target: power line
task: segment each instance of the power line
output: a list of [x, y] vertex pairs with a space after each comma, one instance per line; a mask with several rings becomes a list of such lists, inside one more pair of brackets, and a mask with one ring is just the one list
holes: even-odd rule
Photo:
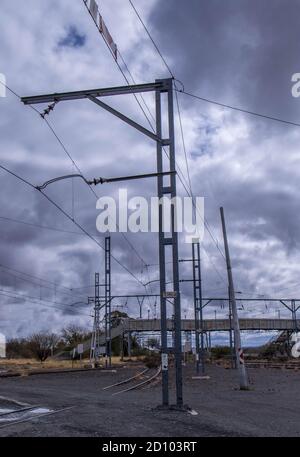
[[[103, 34], [101, 34], [104, 41], [116, 64], [127, 84], [130, 85], [129, 81], [126, 75], [118, 61], [115, 57], [111, 48], [107, 42]], [[136, 94], [133, 94], [134, 97], [139, 106], [149, 125], [154, 133], [155, 130], [151, 121], [147, 115], [138, 98]], [[134, 84], [136, 84], [136, 82], [125, 61], [125, 60], [119, 50], [117, 48], [117, 52], [121, 59], [125, 68], [130, 76]], [[142, 101], [148, 112], [154, 121], [154, 118], [142, 94], [140, 96]], [[97, 23], [96, 22], [88, 7], [87, 3], [83, 0], [85, 6], [93, 20], [98, 29]], [[126, 236], [122, 232], [122, 235], [127, 241], [136, 254], [137, 253], [136, 249], [129, 241]], [[137, 254], [140, 259], [145, 266], [147, 264], [142, 257], [138, 254]], [[147, 291], [146, 285], [144, 286], [146, 293]]]
[[37, 280], [42, 281], [57, 287], [58, 288], [59, 288], [65, 289], [70, 291], [74, 290], [70, 288], [56, 283], [46, 279], [32, 275], [10, 267], [0, 264], [0, 268], [1, 268], [12, 271]]
[[[82, 175], [82, 171], [75, 162], [63, 142], [59, 137], [44, 115], [43, 119], [73, 164], [76, 168], [78, 172]], [[104, 250], [102, 246], [71, 217], [67, 213], [45, 194], [40, 191], [43, 195], [59, 209], [66, 216], [88, 236], [92, 238]], [[189, 191], [184, 181], [186, 181], [183, 173], [179, 165], [176, 160], [176, 165], [179, 171], [178, 173], [178, 177], [183, 187], [188, 195], [193, 198], [192, 192]], [[220, 248], [217, 241], [214, 238], [207, 222], [204, 217], [203, 222], [209, 234], [223, 258], [225, 258], [223, 253]], [[142, 257], [138, 253], [133, 245], [127, 238], [124, 233], [120, 233], [143, 263], [146, 265], [146, 263]], [[203, 249], [217, 273], [222, 280], [224, 279], [217, 269], [213, 262], [209, 257], [204, 247]], [[8, 90], [18, 98], [22, 99], [16, 92], [0, 81], [1, 84], [5, 86]], [[128, 85], [129, 83], [128, 79], [120, 67], [118, 61], [117, 64], [123, 75]], [[145, 113], [143, 109], [142, 110], [152, 129], [154, 131], [153, 125]], [[19, 177], [23, 182], [36, 189], [34, 186], [23, 178]], [[130, 272], [133, 277], [146, 288], [142, 282], [134, 274]], [[42, 115], [33, 105], [29, 105], [37, 114]], [[90, 189], [97, 199], [98, 197], [97, 193], [89, 186]], [[17, 177], [18, 176], [4, 167], [0, 167]], [[130, 271], [127, 267], [123, 265], [118, 260], [118, 264], [122, 265], [125, 270]], [[168, 152], [163, 148], [165, 154], [168, 158]], [[130, 74], [135, 84], [135, 81], [131, 73]], [[110, 51], [111, 53], [111, 48], [107, 45]], [[197, 208], [193, 200], [193, 205]], [[127, 64], [126, 66], [129, 72]], [[146, 101], [145, 103], [147, 107]]]
[[43, 229], [70, 234], [78, 235], [80, 236], [84, 236], [84, 234], [80, 232], [71, 231], [54, 227], [48, 226], [44, 226], [36, 223], [32, 223], [16, 219], [2, 216], [0, 216], [0, 219], [8, 222], [12, 222], [22, 224], [33, 227]]
[[188, 160], [187, 156], [187, 152], [186, 147], [184, 135], [182, 122], [180, 109], [177, 91], [175, 91], [175, 96], [178, 113], [179, 122], [181, 135], [183, 148], [185, 159], [186, 166], [188, 179], [191, 194], [193, 194], [189, 168]]
[[[193, 195], [189, 170], [187, 155], [185, 144], [183, 129], [179, 104], [176, 87], [175, 88], [176, 102], [177, 104], [179, 119], [181, 133], [184, 153], [185, 157], [186, 164], [188, 177], [188, 186], [190, 189], [189, 193], [179, 173], [178, 174], [179, 179], [185, 190], [189, 196], [193, 198]], [[171, 76], [174, 80], [176, 79], [173, 73], [161, 52], [158, 46], [153, 38], [144, 22], [131, 0], [129, 2], [134, 10], [137, 16], [144, 28], [147, 34]], [[208, 232], [224, 260], [226, 259], [223, 252], [220, 248], [218, 243], [212, 234], [212, 232], [206, 219], [204, 217], [203, 222]], [[182, 175], [184, 180], [186, 181], [183, 172], [176, 161], [176, 166]], [[197, 208], [193, 199], [193, 205], [197, 212]], [[201, 218], [203, 217], [198, 212]], [[167, 155], [165, 148], [164, 151]]]
[[[89, 238], [93, 241], [104, 251], [104, 247], [98, 242], [94, 236], [93, 236], [76, 221], [60, 206], [52, 199], [46, 194], [40, 190], [38, 192], [41, 194], [54, 206], [67, 218], [71, 221]], [[30, 187], [37, 191], [37, 189], [33, 184], [9, 169], [1, 165], [0, 164], [0, 168], [29, 186]], [[123, 264], [114, 256], [111, 257], [137, 281], [144, 286], [137, 276], [133, 273]]]
[[[0, 295], [2, 295], [6, 296], [10, 298], [21, 299], [19, 298], [25, 299], [34, 300], [33, 304], [39, 304], [43, 306], [47, 306], [52, 308], [56, 308], [61, 310], [67, 307], [72, 307], [73, 311], [77, 314], [82, 314], [86, 316], [90, 316], [77, 310], [73, 308], [72, 304], [68, 304], [56, 302], [50, 301], [52, 300], [42, 299], [42, 300], [37, 297], [35, 297], [28, 295], [21, 294], [17, 292], [12, 292], [5, 289], [0, 289]], [[53, 304], [53, 305], [46, 305], [41, 302], [45, 302]], [[61, 307], [55, 305], [62, 305]]]
[[170, 74], [172, 78], [175, 78], [174, 75], [167, 62], [153, 38], [143, 20], [140, 15], [135, 6], [131, 0], [129, 0], [129, 4], [130, 3], [138, 18], [145, 30], [147, 34], [154, 46], [160, 57]]
[[[81, 176], [82, 172], [81, 170], [73, 159], [71, 155], [65, 145], [47, 119], [44, 116], [43, 119], [69, 158]], [[49, 197], [44, 193], [40, 189], [40, 193], [41, 193], [55, 206], [79, 228], [88, 236], [91, 237], [104, 251], [104, 249], [97, 240], [86, 231], [70, 216]], [[34, 185], [25, 179], [19, 176], [10, 170], [1, 165], [0, 167], [4, 170], [22, 181], [26, 184], [36, 189]], [[123, 232], [121, 232], [122, 236], [127, 242], [131, 248], [136, 254], [139, 259], [146, 265], [146, 261], [142, 258], [133, 245], [128, 239]], [[113, 256], [112, 257], [113, 259], [136, 279], [139, 283], [143, 284], [137, 277], [134, 273], [133, 273], [124, 265]], [[0, 81], [1, 84], [3, 85], [13, 94], [19, 99], [22, 99], [16, 92]], [[91, 191], [97, 199], [99, 198], [98, 194], [94, 190], [94, 189], [88, 186]], [[36, 108], [31, 105], [29, 105], [34, 111], [41, 115], [41, 114]]]
[[[83, 175], [81, 170], [76, 163], [72, 157], [70, 153], [64, 144], [47, 119], [44, 119], [46, 123], [61, 146], [71, 161], [73, 165], [77, 170], [80, 174], [81, 176]], [[134, 251], [137, 256], [142, 262], [146, 263], [142, 257], [140, 255], [136, 249], [123, 232], [120, 232], [125, 240], [133, 251]], [[91, 191], [97, 200], [99, 196], [95, 190], [90, 186], [88, 186]], [[116, 224], [117, 226], [118, 228], [118, 224]], [[73, 216], [72, 219], [73, 221]]]
[[[81, 170], [72, 157], [70, 153], [61, 139], [56, 132], [53, 127], [50, 123], [46, 118], [42, 116], [43, 119], [50, 130], [64, 151], [69, 158], [73, 165], [80, 174], [80, 175], [84, 175]], [[140, 260], [146, 265], [145, 261], [140, 255], [132, 243], [131, 243], [123, 232], [120, 233], [126, 241], [130, 247], [135, 253]], [[1, 80], [0, 83], [10, 91], [14, 95], [21, 101], [21, 96], [18, 94], [4, 83]], [[91, 191], [97, 200], [99, 197], [92, 187], [88, 186]], [[28, 106], [35, 111], [35, 112], [41, 116], [41, 113], [32, 105]], [[26, 180], [23, 181], [27, 184], [29, 183]], [[71, 219], [74, 223], [73, 217]], [[151, 123], [150, 121], [150, 125], [152, 125]], [[128, 82], [129, 85], [129, 81]]]
[[[250, 115], [255, 116], [269, 120], [293, 126], [300, 127], [300, 124], [272, 116], [266, 115], [256, 112], [226, 104], [192, 94], [187, 92], [183, 89], [179, 90], [175, 88], [176, 100], [179, 118], [180, 127], [185, 158], [189, 182], [190, 189], [192, 194], [191, 182], [189, 174], [188, 164], [186, 151], [183, 131], [178, 98], [177, 92], [180, 92], [184, 94], [199, 100], [219, 106], [225, 108], [241, 112]], [[129, 0], [129, 4], [130, 3], [150, 39], [159, 55], [172, 77], [174, 77], [173, 73], [170, 68], [145, 24], [133, 3], [132, 0]], [[225, 258], [223, 253], [220, 249], [217, 242], [215, 243], [223, 258]], [[220, 277], [224, 280], [217, 270], [214, 265], [214, 268]], [[206, 228], [208, 228], [208, 223], [206, 220]], [[209, 257], [206, 251], [204, 250], [207, 256]], [[213, 239], [211, 232], [210, 235]], [[210, 229], [207, 230], [210, 232]]]
[[[175, 80], [175, 78], [172, 72], [163, 56], [144, 23], [141, 17], [134, 6], [132, 2], [129, 0], [138, 17], [152, 42], [163, 61], [171, 75]], [[176, 161], [176, 165], [178, 169], [178, 176], [180, 181], [188, 195], [192, 197], [192, 193], [193, 192], [189, 193], [184, 183], [185, 179], [184, 175], [180, 167]], [[116, 63], [123, 75], [128, 85], [129, 83], [128, 79], [121, 68], [108, 44], [105, 40], [104, 40], [108, 48]], [[223, 253], [220, 249], [218, 244], [215, 240], [207, 223], [204, 219], [204, 224], [206, 224], [208, 232], [212, 238], [223, 258], [226, 259]], [[120, 51], [118, 50], [119, 55], [120, 55], [123, 62], [126, 66], [126, 68], [130, 75], [134, 83], [136, 83], [132, 75], [129, 70], [128, 66], [125, 61], [121, 55]], [[152, 123], [146, 115], [143, 109], [142, 110], [148, 121], [152, 131], [156, 131], [155, 130]], [[165, 154], [169, 156], [164, 147], [163, 149]], [[91, 16], [95, 23], [95, 21], [89, 10], [88, 11]], [[148, 106], [144, 100], [145, 104], [149, 110]], [[190, 184], [190, 178], [189, 180], [188, 187]], [[85, 6], [87, 7], [86, 3], [84, 2]], [[193, 203], [194, 207], [195, 205], [194, 201]], [[181, 178], [180, 173], [182, 176]], [[152, 117], [154, 120], [153, 116]], [[183, 141], [184, 143], [184, 138]]]
[[[54, 289], [48, 285], [42, 285], [41, 281], [46, 281], [38, 278], [35, 278], [40, 281], [41, 282], [38, 283], [34, 282], [31, 280], [18, 276], [15, 274], [8, 271], [3, 271], [3, 273], [13, 277], [20, 280], [41, 288], [45, 288], [50, 290]], [[55, 287], [55, 291], [60, 290], [61, 290], [60, 294], [78, 297], [82, 298], [84, 296], [77, 293], [75, 295], [72, 290], [73, 289], [65, 288], [62, 286], [57, 286], [57, 284], [49, 282], [49, 284], [53, 285]], [[16, 271], [20, 274], [22, 274], [28, 276], [30, 276], [17, 270], [14, 270], [0, 264], [0, 268], [6, 270]], [[63, 292], [62, 289], [67, 289]]]
[[254, 116], [255, 116], [282, 123], [293, 126], [300, 127], [300, 124], [295, 122], [285, 120], [285, 119], [275, 117], [248, 110], [246, 109], [233, 106], [209, 99], [190, 93], [184, 90], [175, 89], [176, 91], [184, 94], [188, 96], [199, 100], [225, 108], [237, 111]]
[[[102, 38], [114, 60], [117, 66], [123, 77], [128, 85], [130, 85], [129, 81], [126, 75], [118, 61], [115, 57], [115, 56], [112, 50], [102, 34], [101, 33]], [[139, 106], [147, 120], [150, 126], [151, 126], [151, 122], [149, 119], [136, 94], [133, 94], [134, 97]], [[97, 24], [95, 20], [95, 19], [91, 13], [86, 2], [83, 0], [84, 5], [88, 11], [94, 22], [98, 30], [98, 28]], [[117, 50], [118, 55], [120, 56], [122, 61], [125, 62], [119, 50]], [[130, 73], [126, 64], [125, 64], [126, 68], [128, 71]], [[142, 97], [142, 98], [144, 102], [144, 98]], [[133, 79], [132, 75], [131, 76]]]

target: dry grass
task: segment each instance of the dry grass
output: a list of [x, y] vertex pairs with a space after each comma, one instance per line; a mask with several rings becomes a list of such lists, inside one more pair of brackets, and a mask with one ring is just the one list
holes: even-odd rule
[[[89, 359], [84, 359], [80, 362], [79, 360], [71, 361], [73, 360], [58, 360], [50, 358], [42, 363], [34, 359], [0, 359], [0, 371], [16, 372], [20, 372], [25, 373], [34, 370], [38, 370], [65, 369], [78, 368], [90, 366], [90, 362]], [[120, 360], [120, 357], [112, 357], [112, 365], [120, 365], [128, 363], [128, 359]], [[137, 358], [136, 357], [132, 357], [131, 360], [136, 362]], [[103, 360], [102, 364], [105, 362]]]

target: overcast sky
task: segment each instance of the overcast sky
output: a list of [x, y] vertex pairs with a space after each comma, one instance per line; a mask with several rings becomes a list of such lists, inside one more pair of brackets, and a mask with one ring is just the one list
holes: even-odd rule
[[[264, 296], [284, 298], [299, 298], [300, 220], [298, 197], [300, 128], [237, 112], [179, 94], [179, 99], [192, 184], [194, 195], [205, 196], [205, 215], [219, 247], [223, 249], [220, 227], [219, 206], [225, 207], [236, 289], [248, 297]], [[138, 9], [174, 74], [184, 85], [186, 91], [212, 100], [294, 122], [299, 122], [300, 100], [291, 96], [291, 75], [300, 71], [300, 3], [296, 0], [188, 0], [140, 0], [135, 2]], [[0, 277], [1, 285], [0, 330], [9, 337], [25, 335], [38, 330], [58, 330], [71, 322], [91, 327], [91, 309], [86, 304], [88, 295], [92, 295], [95, 270], [104, 278], [104, 254], [100, 247], [84, 235], [40, 194], [1, 170], [0, 205]], [[0, 7], [0, 73], [5, 74], [8, 85], [20, 96], [121, 85], [124, 80], [81, 0], [2, 1]], [[88, 100], [59, 103], [47, 119], [60, 137], [74, 161], [86, 177], [115, 176], [155, 171], [155, 144]], [[77, 172], [74, 165], [40, 116], [7, 91], [7, 98], [0, 98], [0, 131], [1, 163], [36, 185], [56, 176]], [[120, 51], [137, 82], [150, 82], [169, 75], [127, 0], [101, 0], [100, 10]], [[158, 278], [157, 261], [157, 234], [127, 234], [127, 240], [119, 233], [112, 235], [112, 254], [144, 283]], [[55, 184], [45, 192], [71, 215], [74, 207], [74, 218], [104, 245], [104, 236], [96, 232], [96, 198], [82, 180], [74, 180], [74, 200], [71, 180]], [[206, 231], [202, 247], [203, 288], [205, 296], [226, 296], [227, 285], [224, 259]], [[112, 266], [112, 294], [145, 293], [145, 288], [114, 260]], [[147, 122], [133, 97], [124, 96], [106, 100], [147, 127]], [[244, 304], [241, 316], [277, 317], [278, 303]], [[150, 196], [156, 193], [155, 181], [125, 183], [130, 196]], [[182, 310], [188, 316], [192, 316], [192, 285], [185, 282], [182, 286]], [[183, 173], [187, 175], [176, 109], [177, 162]], [[206, 317], [225, 316], [226, 310], [220, 304], [207, 308]], [[95, 190], [100, 195], [117, 196], [118, 185], [107, 185]], [[123, 310], [137, 316], [137, 302], [121, 300], [114, 305], [124, 305]], [[190, 264], [181, 264], [181, 278], [190, 279], [192, 274]], [[180, 242], [180, 258], [190, 258], [190, 245]], [[144, 303], [144, 317], [149, 307], [153, 316], [155, 299]], [[154, 101], [151, 94], [145, 96], [149, 108], [154, 114]], [[158, 292], [158, 282], [146, 290], [153, 293]], [[184, 190], [179, 181], [178, 192], [184, 197]], [[138, 255], [150, 266], [146, 269]]]

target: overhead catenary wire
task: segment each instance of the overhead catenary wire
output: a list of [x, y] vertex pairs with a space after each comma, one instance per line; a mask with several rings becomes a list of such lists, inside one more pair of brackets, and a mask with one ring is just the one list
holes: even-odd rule
[[[53, 128], [48, 120], [47, 120], [45, 116], [42, 117], [46, 124], [57, 140], [79, 173], [82, 176], [82, 171], [75, 162], [72, 157], [68, 150]], [[178, 169], [178, 176], [181, 183], [187, 194], [187, 195], [192, 196], [192, 194], [188, 191], [187, 186], [184, 182], [185, 178], [183, 172], [176, 161], [176, 165]], [[210, 256], [208, 254], [205, 248], [203, 246], [203, 250], [209, 261], [212, 264], [213, 268], [222, 281], [226, 280], [224, 278], [218, 270]], [[121, 232], [122, 236], [127, 242], [131, 248], [145, 265], [147, 264], [139, 254], [136, 249], [133, 245], [128, 239], [123, 232]], [[20, 100], [21, 98], [19, 94], [4, 83], [1, 80], [0, 83], [6, 87], [10, 92]], [[213, 237], [206, 221], [203, 221], [209, 233], [223, 257], [224, 256], [218, 245], [215, 241]], [[142, 284], [147, 292], [147, 286], [144, 285], [142, 281], [138, 279], [136, 275], [135, 275], [130, 272], [139, 283]], [[33, 105], [29, 105], [31, 109], [41, 116], [41, 114]], [[30, 185], [31, 187], [35, 188], [35, 186], [27, 181], [23, 178], [19, 177], [23, 182]], [[68, 217], [76, 226], [80, 227], [72, 217], [68, 216]], [[146, 115], [146, 117], [153, 131], [155, 130], [152, 123]], [[96, 198], [98, 198], [97, 193], [89, 186], [89, 188]], [[130, 270], [120, 262], [118, 262], [123, 268], [129, 272]], [[17, 178], [18, 176], [11, 171], [8, 171]], [[42, 191], [41, 193], [50, 201], [49, 197], [45, 195]], [[127, 83], [129, 84], [128, 78], [124, 75]], [[163, 147], [164, 152], [168, 156], [167, 151]], [[58, 205], [54, 205], [59, 209], [59, 208], [63, 211]], [[82, 230], [84, 235], [86, 235], [86, 231]], [[5, 171], [9, 170], [2, 166]], [[99, 246], [100, 246], [104, 249], [98, 242]], [[68, 214], [64, 212], [65, 215]], [[181, 178], [180, 173], [182, 176]]]
[[[126, 75], [118, 61], [115, 57], [115, 56], [110, 46], [107, 42], [103, 34], [101, 34], [102, 38], [114, 60], [118, 68], [127, 84], [130, 85], [130, 83]], [[140, 102], [136, 94], [133, 94], [134, 97], [139, 106], [147, 120], [150, 126], [151, 126], [151, 122]], [[83, 3], [91, 17], [97, 28], [98, 30], [98, 26], [95, 20], [88, 7], [87, 3], [83, 0]], [[118, 48], [117, 52], [118, 54], [121, 58], [122, 62], [126, 63], [125, 62]], [[129, 72], [128, 68], [129, 67], [125, 64], [127, 71]], [[145, 103], [144, 98], [141, 96], [144, 103]], [[131, 78], [134, 80], [133, 76], [131, 74]]]
[[[68, 295], [74, 297], [81, 298], [85, 296], [73, 292], [73, 289], [64, 287], [52, 282], [44, 280], [44, 279], [33, 276], [8, 267], [4, 266], [0, 264], [1, 273], [5, 274], [19, 280], [43, 289], [53, 290], [53, 285], [55, 289], [58, 292], [63, 295]], [[18, 276], [18, 275], [12, 272], [17, 272], [23, 276]], [[46, 284], [42, 284], [42, 282], [46, 282]], [[33, 279], [39, 282], [34, 282]], [[28, 279], [30, 276], [32, 279]], [[22, 277], [26, 276], [28, 277]]]
[[[70, 153], [61, 139], [56, 132], [53, 127], [50, 123], [46, 118], [47, 117], [42, 117], [48, 127], [70, 160], [80, 175], [83, 176], [83, 174], [81, 170], [77, 164], [72, 157]], [[126, 236], [122, 231], [121, 233], [122, 237], [123, 237], [133, 251], [142, 262], [146, 264], [145, 260], [141, 256], [138, 252], [135, 247]], [[15, 91], [0, 80], [0, 83], [16, 97], [21, 101], [21, 96]], [[97, 199], [100, 197], [98, 195], [92, 187], [88, 186], [90, 190]], [[27, 105], [34, 111], [41, 116], [41, 113], [32, 105]], [[73, 221], [73, 218], [70, 219]], [[150, 124], [151, 126], [151, 121]]]
[[[92, 235], [66, 212], [63, 208], [50, 197], [45, 193], [41, 190], [37, 190], [35, 186], [30, 182], [24, 178], [20, 176], [6, 167], [0, 164], [0, 169], [2, 169], [19, 180], [27, 185], [41, 194], [67, 218], [71, 221], [89, 238], [93, 241], [103, 250], [105, 249], [93, 235]], [[112, 255], [110, 256], [137, 281], [143, 286], [143, 284], [136, 275], [132, 272], [114, 256]]]
[[[223, 103], [196, 95], [185, 91], [184, 87], [181, 89], [177, 89], [175, 84], [175, 93], [181, 131], [183, 146], [187, 168], [188, 171], [188, 166], [183, 133], [180, 111], [178, 99], [177, 92], [179, 92], [204, 102], [213, 104], [220, 107], [236, 111], [253, 116], [280, 123], [296, 127], [300, 127], [300, 124], [295, 122], [269, 115], [264, 114], [246, 109]], [[154, 46], [160, 57], [163, 62], [168, 70], [171, 76], [175, 79], [174, 75], [172, 71], [167, 63], [158, 46], [154, 40], [147, 27], [137, 10], [132, 1], [133, 0], [128, 0], [134, 10], [137, 16]], [[219, 249], [218, 242], [216, 245], [218, 249], [224, 258], [223, 252]], [[225, 279], [219, 274], [218, 270], [214, 267], [214, 268], [223, 281]], [[208, 258], [209, 257], [205, 249], [204, 251]], [[192, 188], [191, 193], [192, 195]], [[189, 171], [188, 174], [189, 177]]]
[[[99, 196], [95, 190], [89, 185], [85, 179], [81, 170], [78, 166], [77, 164], [74, 160], [66, 147], [49, 122], [45, 117], [44, 119], [46, 123], [57, 140], [71, 161], [73, 165], [79, 173], [77, 176], [82, 178], [84, 180], [95, 197], [98, 200]], [[123, 232], [120, 232], [122, 236], [125, 240], [129, 246], [140, 260], [144, 263], [146, 263], [132, 243], [129, 240]], [[74, 213], [72, 210], [72, 215], [71, 219], [74, 223], [75, 222], [73, 217]], [[118, 228], [118, 224], [116, 224], [117, 226]]]
[[[175, 89], [176, 101], [178, 111], [183, 147], [185, 158], [187, 170], [188, 178], [188, 182], [185, 180], [184, 175], [180, 167], [176, 161], [176, 165], [182, 176], [183, 176], [183, 180], [182, 179], [178, 172], [178, 177], [185, 190], [190, 197], [193, 198], [193, 195], [190, 176], [184, 137], [181, 116], [178, 98], [176, 90]], [[174, 81], [176, 81], [174, 74], [160, 50], [158, 46], [153, 38], [141, 16], [137, 10], [135, 6], [131, 0], [129, 2], [134, 10], [138, 18], [155, 48], [160, 57]], [[218, 241], [214, 237], [208, 223], [206, 219], [204, 218], [203, 222], [209, 234], [217, 248], [217, 249], [225, 261], [225, 256], [223, 252], [220, 248]], [[193, 205], [197, 212], [197, 208], [193, 199]], [[183, 181], [184, 180], [187, 184], [187, 187]], [[203, 217], [198, 212], [201, 218]], [[187, 190], [188, 187], [190, 191]], [[222, 276], [219, 274], [220, 278]], [[183, 89], [184, 90], [182, 82]]]
[[72, 291], [73, 289], [59, 284], [55, 282], [30, 274], [27, 273], [11, 267], [5, 266], [7, 265], [0, 264], [0, 268], [1, 268], [12, 271], [37, 280], [45, 282], [54, 286], [58, 289], [65, 289], [69, 291]]
[[[84, 313], [77, 309], [72, 306], [72, 304], [68, 304], [51, 301], [52, 300], [42, 299], [42, 300], [37, 297], [21, 294], [17, 292], [12, 292], [5, 289], [0, 289], [0, 295], [5, 296], [9, 298], [20, 299], [27, 300], [33, 304], [38, 304], [42, 306], [59, 309], [61, 311], [69, 307], [72, 307], [72, 312], [77, 314], [81, 314], [89, 317], [91, 316], [85, 313]], [[49, 305], [42, 302], [52, 303], [50, 304]], [[60, 305], [62, 306], [57, 306]]]
[[159, 55], [161, 59], [166, 67], [172, 78], [176, 78], [175, 77], [171, 69], [163, 55], [160, 50], [158, 46], [154, 40], [148, 29], [141, 16], [137, 10], [132, 0], [129, 0], [129, 2], [142, 25], [146, 32], [148, 36]]
[[[44, 116], [43, 119], [65, 152], [80, 175], [83, 176], [83, 173], [74, 160], [66, 147], [47, 119]], [[142, 262], [146, 264], [145, 260], [142, 258], [132, 243], [131, 243], [122, 231], [121, 234], [128, 244], [133, 251]], [[26, 184], [36, 189], [34, 185], [25, 179], [19, 176], [10, 170], [3, 166], [1, 166], [2, 169], [8, 172], [21, 180]], [[133, 273], [124, 265], [113, 256], [111, 257], [128, 272], [141, 284], [144, 285], [137, 277], [137, 276]], [[2, 82], [0, 81], [1, 84], [5, 86], [8, 90], [20, 100], [22, 98], [15, 91]], [[88, 186], [91, 191], [98, 200], [99, 197], [91, 186]], [[68, 217], [73, 223], [79, 227], [81, 227], [72, 217], [68, 215]], [[41, 114], [33, 105], [29, 105], [36, 113]], [[40, 191], [50, 202], [51, 200], [46, 194]], [[104, 251], [104, 248], [95, 240], [95, 241]], [[83, 228], [80, 229], [86, 234]], [[60, 206], [54, 205], [58, 208]], [[64, 213], [66, 216], [67, 214], [65, 211]], [[92, 237], [94, 240], [95, 238], [93, 235]], [[55, 203], [52, 201], [53, 205]], [[60, 208], [63, 212], [62, 208]]]
[[198, 100], [224, 108], [244, 113], [249, 115], [258, 117], [277, 122], [297, 127], [300, 127], [300, 123], [298, 123], [273, 116], [264, 114], [246, 109], [227, 104], [222, 103], [211, 99], [205, 98], [195, 94], [185, 91], [187, 90], [175, 89], [176, 91]]
[[183, 148], [185, 159], [186, 166], [188, 179], [190, 191], [193, 196], [193, 194], [191, 180], [190, 175], [189, 166], [188, 162], [187, 153], [184, 135], [182, 121], [180, 108], [178, 96], [176, 89], [175, 92], [175, 97], [178, 113], [179, 122]]
[[[115, 57], [111, 48], [107, 42], [103, 34], [101, 34], [104, 41], [118, 68], [122, 75], [127, 85], [131, 85], [129, 80], [118, 61]], [[143, 107], [136, 94], [133, 94], [134, 98], [136, 101], [147, 121], [151, 129], [154, 131], [153, 125], [151, 121], [145, 111]], [[130, 247], [144, 265], [146, 265], [146, 262], [138, 252], [134, 246], [125, 235], [122, 231], [121, 233], [122, 235]], [[119, 49], [117, 49], [117, 54], [119, 55], [124, 66], [134, 84], [137, 84], [125, 61]], [[150, 116], [154, 121], [154, 118], [144, 98], [143, 94], [140, 94], [141, 99], [148, 112]], [[98, 30], [98, 28], [95, 19], [91, 13], [86, 2], [83, 0], [84, 5], [89, 13]], [[144, 286], [146, 291], [147, 291], [146, 286]]]
[[[255, 113], [241, 109], [236, 108], [231, 106], [225, 105], [216, 102], [210, 101], [212, 100], [203, 99], [199, 97], [196, 97], [202, 100], [217, 104], [221, 106], [225, 106], [226, 108], [235, 109], [239, 111], [245, 112], [249, 114], [256, 115], [269, 119], [281, 122], [287, 123], [293, 125], [300, 126], [300, 124], [292, 123], [288, 121], [284, 121], [284, 120], [271, 117], [262, 115], [257, 113]], [[178, 91], [187, 95], [194, 96], [194, 95], [187, 93], [184, 91]], [[131, 0], [130, 3], [132, 3]], [[177, 92], [176, 95], [177, 97]], [[24, 182], [26, 182], [25, 180]], [[72, 219], [73, 221], [73, 218]]]
[[57, 227], [46, 226], [39, 224], [18, 219], [2, 216], [0, 216], [0, 220], [16, 223], [22, 224], [33, 227], [52, 231], [75, 235], [84, 236], [83, 232], [78, 232], [69, 230], [61, 229]]
[[[147, 32], [156, 49], [159, 53], [161, 57], [168, 69], [172, 78], [174, 78], [173, 74], [171, 70], [160, 52], [158, 47], [152, 38], [150, 34], [138, 13], [136, 12], [139, 18]], [[187, 190], [185, 183], [184, 185], [185, 178], [183, 173], [176, 160], [176, 165], [178, 169], [178, 176], [180, 181], [188, 195], [193, 196]], [[113, 58], [126, 81], [129, 85], [129, 81], [119, 64], [112, 51], [109, 45], [103, 37], [104, 40]], [[216, 246], [218, 250], [221, 254], [225, 260], [225, 257], [219, 246], [218, 242], [216, 242], [212, 235], [211, 230], [209, 229], [207, 221], [203, 221], [207, 228], [208, 232]], [[136, 83], [124, 59], [121, 55], [120, 51], [118, 49], [118, 53], [121, 57], [122, 62], [126, 65], [126, 68], [130, 75], [134, 83]], [[145, 113], [142, 107], [142, 111], [146, 118], [153, 132], [155, 131], [153, 124]], [[84, 2], [85, 6], [88, 10], [94, 22], [97, 26], [95, 19], [92, 15], [88, 8], [86, 3]], [[213, 265], [213, 269], [217, 270], [216, 266], [213, 263], [212, 259], [209, 260]], [[218, 272], [219, 277], [224, 281], [224, 279], [220, 273]], [[164, 153], [168, 156], [168, 153], [163, 146]], [[204, 253], [209, 257], [207, 252], [203, 246]], [[193, 199], [193, 206], [197, 209]], [[145, 105], [148, 106], [143, 98], [143, 100]], [[137, 99], [136, 95], [134, 94], [136, 99]], [[153, 120], [155, 118], [152, 116]], [[203, 217], [200, 215], [201, 219]], [[181, 178], [180, 173], [182, 176]]]
[[[47, 117], [43, 117], [43, 119], [71, 161], [81, 176], [82, 175], [82, 171], [75, 162], [64, 144], [57, 134], [54, 129], [46, 118]], [[188, 183], [186, 184], [184, 183], [185, 179], [184, 175], [176, 160], [176, 165], [178, 169], [178, 177], [181, 183], [187, 194], [191, 197], [193, 197], [191, 192], [188, 189]], [[145, 265], [147, 264], [142, 257], [137, 253], [136, 249], [133, 245], [128, 239], [123, 232], [121, 232], [122, 236], [127, 242], [131, 248]], [[217, 241], [215, 241], [210, 229], [206, 220], [204, 219], [204, 223], [208, 232], [222, 256], [225, 258], [223, 253], [220, 248]], [[217, 273], [221, 280], [224, 281], [224, 277], [220, 274], [217, 268], [205, 249], [203, 246], [204, 253], [208, 258], [214, 269]], [[18, 98], [21, 99], [20, 95], [19, 95], [5, 84], [0, 81], [8, 90]], [[33, 105], [29, 105], [37, 114], [42, 115]], [[155, 130], [152, 123], [146, 115], [146, 117], [153, 131]], [[97, 193], [89, 186], [90, 189], [96, 198], [98, 198]], [[124, 76], [126, 80], [127, 84], [130, 84], [125, 74]], [[70, 220], [74, 223], [76, 223], [71, 216]], [[144, 284], [138, 278], [134, 275], [141, 284]], [[164, 152], [168, 156], [167, 151], [163, 147]], [[27, 184], [26, 180], [22, 180]], [[126, 270], [128, 268], [123, 266]], [[47, 196], [42, 192], [44, 196]]]
[[[300, 123], [299, 123], [274, 116], [261, 113], [244, 108], [234, 106], [230, 104], [226, 104], [221, 102], [204, 97], [188, 92], [184, 89], [174, 89], [178, 92], [180, 92], [186, 95], [200, 100], [215, 105], [232, 110], [238, 111], [247, 114], [263, 118], [269, 120], [282, 123], [293, 126], [300, 127]], [[133, 0], [128, 0], [135, 12], [137, 16], [154, 46], [167, 69], [172, 77], [176, 79], [166, 60], [162, 54], [158, 46], [149, 31], [145, 23], [136, 8], [132, 1]]]

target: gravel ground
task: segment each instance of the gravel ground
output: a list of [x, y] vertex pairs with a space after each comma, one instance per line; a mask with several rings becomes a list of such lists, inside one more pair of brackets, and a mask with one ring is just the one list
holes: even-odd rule
[[[47, 436], [132, 437], [142, 436], [147, 437], [248, 436], [300, 436], [300, 391], [299, 387], [300, 373], [296, 371], [268, 369], [250, 369], [251, 390], [246, 392], [237, 390], [237, 372], [215, 366], [208, 367], [207, 373], [211, 378], [206, 380], [192, 379], [195, 374], [193, 365], [184, 367], [184, 402], [199, 414], [193, 415], [187, 412], [169, 411], [161, 411], [153, 409], [161, 403], [161, 384], [115, 396], [111, 394], [118, 389], [103, 390], [103, 387], [127, 378], [142, 370], [140, 366], [117, 368], [117, 373], [98, 371], [92, 371], [73, 373], [47, 374], [25, 377], [0, 379], [0, 409], [8, 406], [7, 398], [53, 410], [71, 406], [75, 408], [56, 414], [3, 428], [0, 423], [0, 437], [9, 436], [27, 436], [43, 437]], [[174, 392], [174, 380], [171, 378], [172, 393], [171, 403], [175, 403]]]

